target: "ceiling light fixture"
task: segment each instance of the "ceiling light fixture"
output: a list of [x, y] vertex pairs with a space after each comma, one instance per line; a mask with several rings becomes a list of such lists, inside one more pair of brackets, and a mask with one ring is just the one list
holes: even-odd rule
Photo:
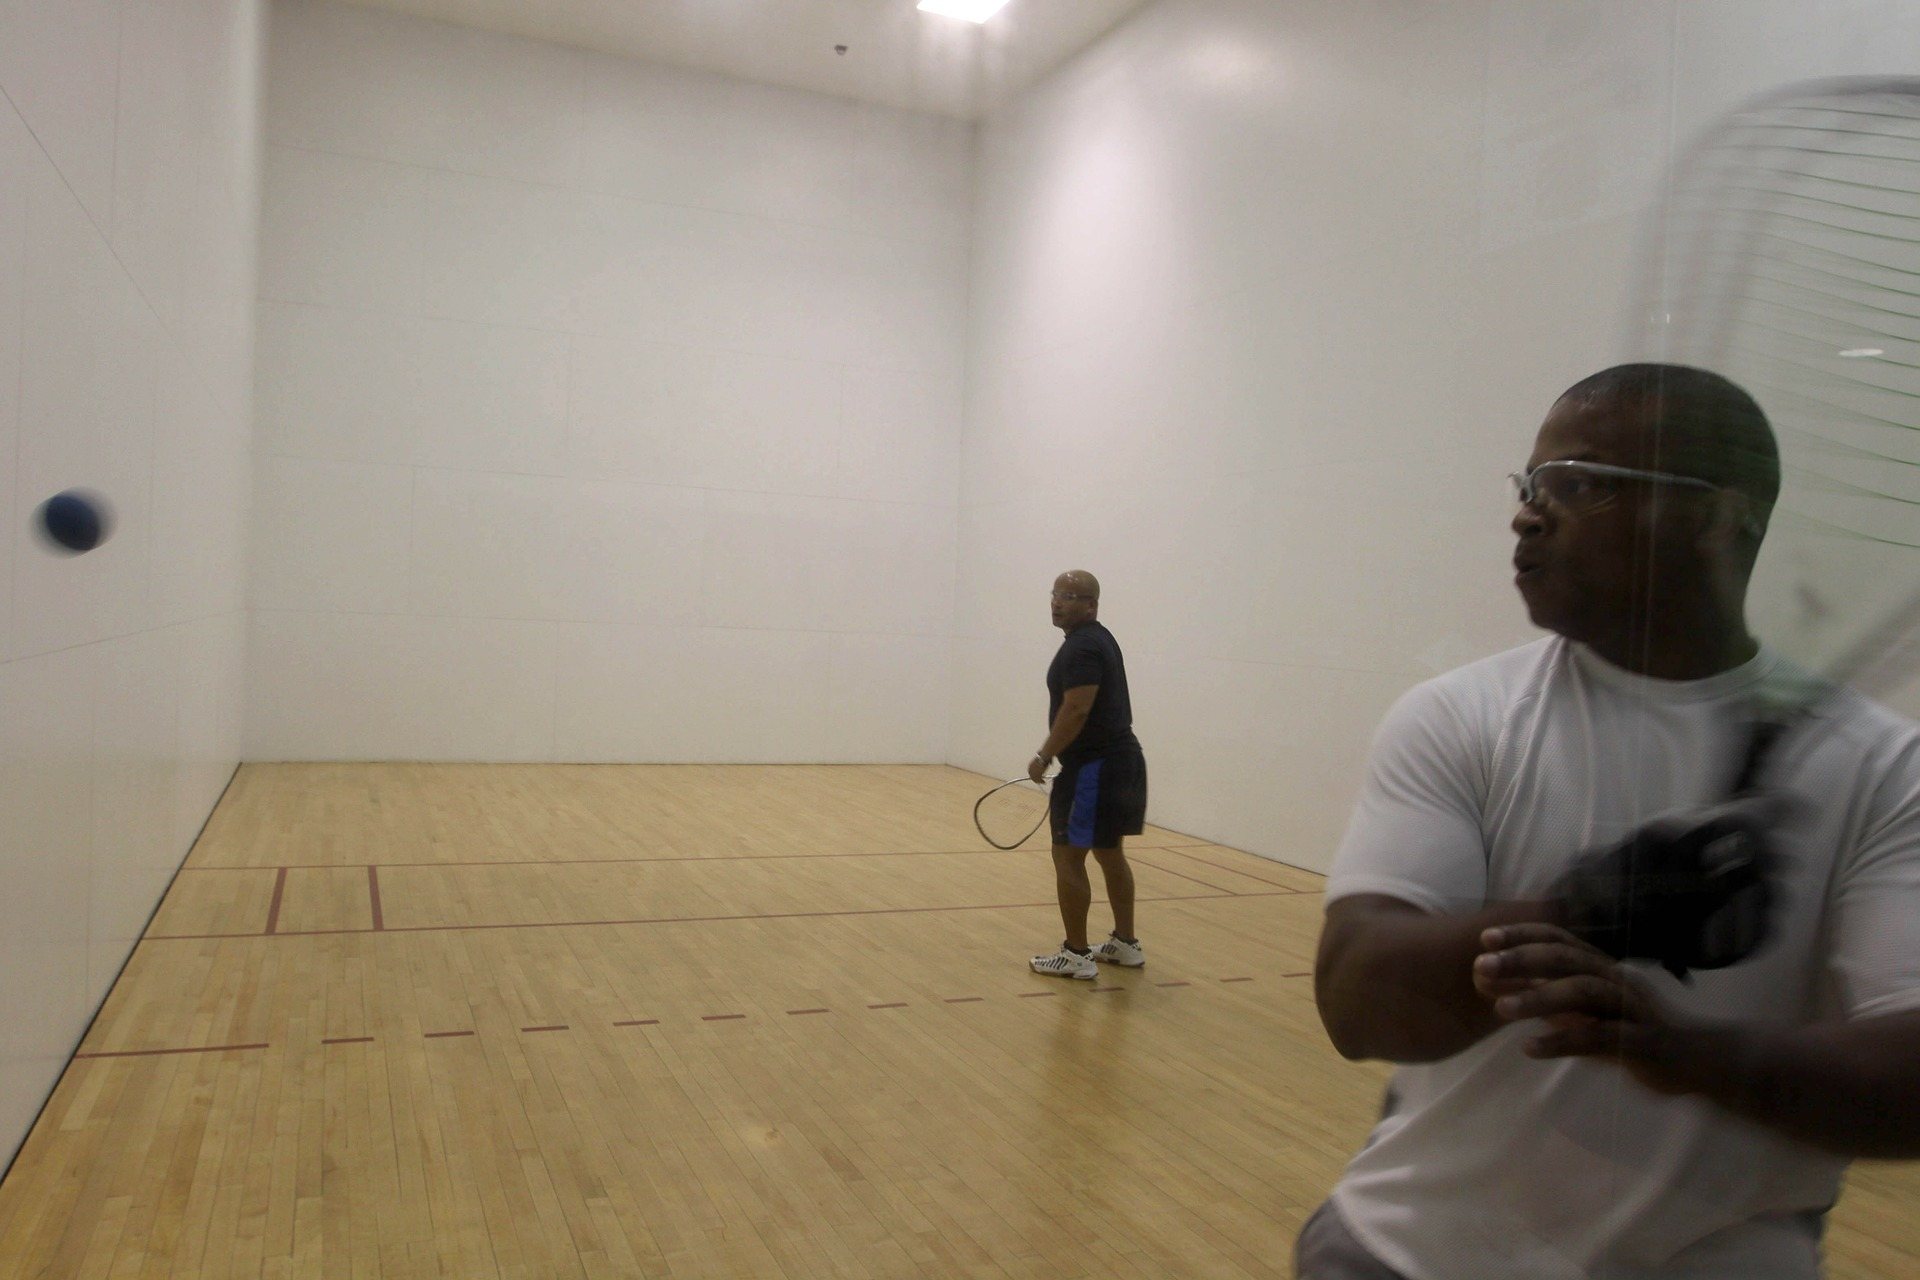
[[984, 23], [1007, 4], [1009, 0], [919, 0], [918, 10], [958, 18], [978, 24]]

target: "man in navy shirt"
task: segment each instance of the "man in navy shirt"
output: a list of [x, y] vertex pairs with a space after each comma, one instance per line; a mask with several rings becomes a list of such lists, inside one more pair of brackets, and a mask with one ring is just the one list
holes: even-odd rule
[[[1144, 756], [1131, 727], [1131, 710], [1123, 659], [1115, 638], [1097, 619], [1100, 587], [1093, 574], [1078, 569], [1058, 576], [1051, 595], [1052, 622], [1067, 634], [1048, 671], [1050, 733], [1029, 763], [1028, 774], [1038, 783], [1057, 757], [1062, 768], [1051, 790], [1052, 849], [1059, 904], [1066, 936], [1058, 952], [1033, 957], [1031, 967], [1040, 974], [1090, 980], [1097, 975], [1096, 960], [1135, 968], [1146, 963], [1134, 931], [1134, 881], [1122, 848], [1123, 837], [1143, 831], [1147, 786]], [[1097, 947], [1090, 947], [1086, 931], [1092, 893], [1084, 860], [1090, 850], [1102, 869], [1114, 918], [1113, 932]]]

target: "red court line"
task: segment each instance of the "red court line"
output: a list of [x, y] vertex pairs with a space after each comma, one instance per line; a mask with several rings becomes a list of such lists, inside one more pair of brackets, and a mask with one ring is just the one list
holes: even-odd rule
[[[346, 928], [279, 932], [271, 936], [277, 939], [379, 932], [387, 934], [529, 928], [557, 928], [737, 922], [791, 919], [844, 918], [867, 916], [967, 911], [998, 911], [1057, 907], [1055, 900], [1006, 904], [942, 905], [920, 907], [852, 909], [832, 911], [744, 913], [731, 915], [644, 917], [586, 920], [509, 922], [405, 926], [377, 929]], [[1285, 890], [1277, 892], [1258, 891], [1140, 897], [1139, 902], [1158, 903], [1229, 899], [1241, 900], [1294, 895], [1299, 891]], [[143, 942], [263, 938], [261, 933], [213, 933], [194, 935], [148, 935]]]
[[[1237, 868], [1223, 866], [1187, 853], [1183, 853], [1179, 848], [1168, 847], [1166, 851], [1199, 863], [1214, 870], [1222, 871], [1276, 887], [1291, 893], [1298, 894], [1308, 893], [1317, 891], [1296, 889], [1281, 882], [1271, 880]], [[1244, 855], [1250, 857], [1255, 855]]]
[[268, 917], [264, 932], [268, 936], [276, 932], [282, 907], [285, 887], [289, 869], [283, 866], [278, 869], [270, 902]]
[[262, 1050], [270, 1047], [268, 1042], [220, 1045], [182, 1048], [80, 1052], [73, 1056], [78, 1059], [101, 1059], [207, 1053], [248, 1050]]
[[1149, 869], [1202, 885], [1218, 892], [1238, 896], [1235, 892], [1222, 886], [1205, 881], [1193, 876], [1151, 863], [1135, 854], [1131, 860]]
[[[995, 855], [1004, 851], [988, 847], [959, 850], [887, 850], [813, 853], [710, 855], [657, 855], [611, 858], [569, 858], [393, 861], [375, 864], [388, 869], [408, 868], [451, 869], [521, 866], [616, 865], [659, 863], [686, 863], [894, 857], [950, 857]], [[183, 872], [258, 872], [274, 868], [270, 866], [213, 865], [181, 867]], [[284, 865], [288, 869], [341, 870], [364, 864], [309, 863]], [[1210, 847], [1210, 841], [1194, 845], [1170, 845], [1128, 844], [1128, 850], [1173, 850], [1189, 847]]]
[[371, 910], [372, 931], [377, 932], [384, 931], [383, 915], [377, 868], [368, 864], [367, 871]]
[[[78, 1053], [76, 1058], [106, 1058], [155, 1056], [271, 1048], [270, 1043], [259, 1043], [195, 1047]], [[376, 1043], [376, 1036], [364, 1035], [349, 1037], [325, 1037], [319, 1042], [323, 1045]], [[521, 1026], [521, 1033], [570, 1031], [570, 1023]], [[474, 1030], [423, 1032], [423, 1039], [476, 1037]], [[1132, 990], [1128, 985], [1099, 985], [1095, 983], [1085, 988], [1091, 993], [1112, 993]], [[827, 1014], [832, 1011], [825, 1006], [785, 1010], [789, 1016]], [[749, 1014], [736, 1012], [700, 1017], [707, 1022], [748, 1019]], [[611, 1025], [618, 1027], [659, 1025], [659, 1018], [614, 1021]], [[942, 1002], [950, 1004], [986, 1002], [987, 996], [945, 997]], [[871, 1003], [865, 1008], [879, 1010], [910, 1007], [910, 1001]], [[1020, 998], [1052, 998], [1060, 993], [1052, 989], [1017, 993]], [[1187, 987], [1193, 984], [1185, 979], [1153, 983], [1156, 987]], [[1222, 982], [1245, 982], [1254, 980], [1249, 977], [1230, 977], [1218, 980]]]

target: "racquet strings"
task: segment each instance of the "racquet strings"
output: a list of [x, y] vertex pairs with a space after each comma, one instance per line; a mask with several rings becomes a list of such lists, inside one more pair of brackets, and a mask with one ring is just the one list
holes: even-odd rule
[[1011, 849], [1019, 847], [1040, 830], [1048, 817], [1049, 793], [1045, 787], [1023, 778], [1004, 783], [985, 794], [975, 803], [974, 822], [984, 838], [996, 848]]
[[1700, 143], [1676, 176], [1668, 212], [1660, 277], [1646, 310], [1664, 359], [1719, 371], [1751, 391], [1770, 418], [1781, 446], [1782, 489], [1748, 596], [1753, 629], [1800, 668], [1888, 696], [1909, 682], [1917, 664], [1913, 638], [1920, 625], [1920, 79], [1810, 85], [1769, 97], [1731, 116]]

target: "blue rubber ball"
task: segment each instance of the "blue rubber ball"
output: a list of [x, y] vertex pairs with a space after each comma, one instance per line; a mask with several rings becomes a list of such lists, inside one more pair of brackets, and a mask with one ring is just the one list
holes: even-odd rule
[[103, 505], [94, 497], [76, 490], [67, 490], [48, 499], [39, 511], [39, 525], [45, 536], [58, 547], [76, 554], [92, 550], [105, 540], [108, 530], [108, 522]]

